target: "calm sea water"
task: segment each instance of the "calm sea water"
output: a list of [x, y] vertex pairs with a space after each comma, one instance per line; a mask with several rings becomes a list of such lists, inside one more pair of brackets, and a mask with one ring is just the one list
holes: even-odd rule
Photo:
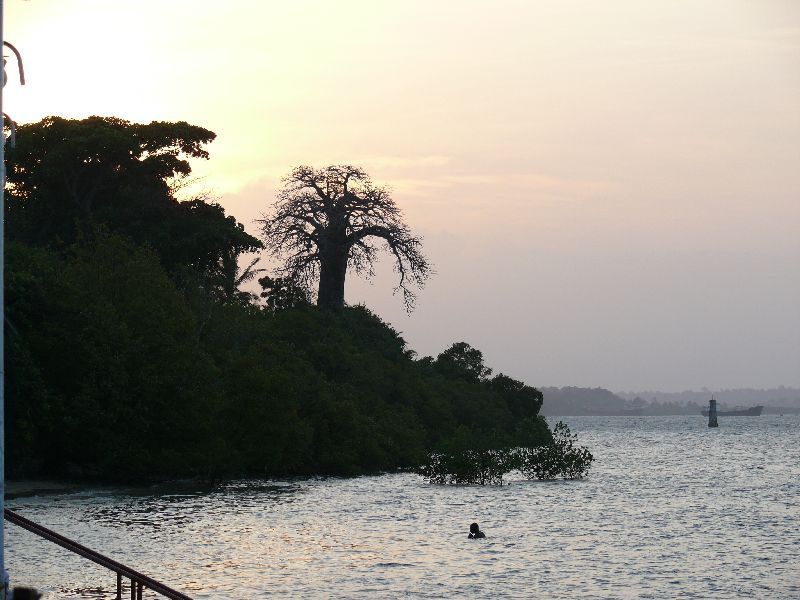
[[[719, 430], [709, 430], [699, 417], [570, 417], [565, 420], [597, 457], [588, 480], [529, 483], [512, 478], [506, 487], [439, 487], [407, 474], [341, 479], [236, 482], [210, 491], [163, 487], [144, 490], [103, 489], [9, 500], [8, 507], [197, 598], [251, 599], [271, 596], [308, 597], [391, 597], [696, 598], [800, 598], [800, 417], [721, 418]], [[7, 566], [14, 583], [37, 585], [47, 598], [113, 598], [116, 576], [14, 526], [6, 524]], [[477, 520], [488, 536], [484, 541], [467, 540], [468, 525]]]

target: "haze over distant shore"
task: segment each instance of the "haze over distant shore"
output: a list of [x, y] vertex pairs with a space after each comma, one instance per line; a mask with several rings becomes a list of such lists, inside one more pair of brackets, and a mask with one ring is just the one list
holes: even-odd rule
[[547, 416], [658, 415], [698, 414], [712, 396], [718, 400], [722, 409], [763, 405], [765, 414], [776, 413], [800, 414], [800, 388], [780, 387], [767, 389], [731, 389], [672, 392], [646, 391], [614, 393], [604, 388], [554, 387], [541, 388], [545, 396], [541, 414]]

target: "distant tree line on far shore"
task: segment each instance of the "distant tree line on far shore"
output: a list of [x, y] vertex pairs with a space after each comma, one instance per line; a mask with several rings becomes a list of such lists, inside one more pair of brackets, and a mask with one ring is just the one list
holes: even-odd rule
[[785, 387], [768, 390], [729, 390], [668, 393], [660, 392], [624, 392], [614, 393], [604, 388], [556, 387], [543, 387], [544, 402], [541, 412], [544, 416], [645, 416], [672, 415], [700, 415], [702, 409], [708, 407], [708, 400], [713, 396], [718, 400], [720, 410], [725, 410], [763, 405], [765, 414], [790, 413], [800, 413], [800, 390]]

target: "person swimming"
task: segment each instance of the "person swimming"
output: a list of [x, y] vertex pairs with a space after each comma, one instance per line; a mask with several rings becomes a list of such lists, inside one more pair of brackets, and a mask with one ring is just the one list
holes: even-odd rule
[[479, 529], [479, 525], [476, 523], [472, 523], [470, 526], [470, 532], [467, 539], [480, 539], [486, 537], [484, 533]]

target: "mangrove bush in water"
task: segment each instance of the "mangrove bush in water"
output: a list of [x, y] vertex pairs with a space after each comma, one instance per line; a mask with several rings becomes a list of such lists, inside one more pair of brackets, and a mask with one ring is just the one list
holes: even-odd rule
[[577, 435], [571, 433], [567, 425], [560, 421], [553, 428], [553, 442], [544, 446], [526, 447], [513, 450], [516, 457], [515, 466], [527, 479], [579, 479], [585, 477], [594, 458], [586, 447], [576, 446]]
[[577, 435], [571, 433], [567, 425], [559, 421], [552, 431], [552, 441], [546, 444], [504, 448], [449, 448], [441, 452], [431, 453], [416, 471], [431, 483], [442, 484], [502, 484], [504, 475], [517, 470], [528, 479], [579, 479], [585, 477], [594, 458], [586, 447], [576, 446]]
[[439, 446], [440, 451], [429, 454], [418, 472], [431, 482], [441, 484], [501, 484], [504, 474], [514, 468], [512, 455], [505, 447], [503, 436], [494, 431], [488, 433], [461, 426]]

